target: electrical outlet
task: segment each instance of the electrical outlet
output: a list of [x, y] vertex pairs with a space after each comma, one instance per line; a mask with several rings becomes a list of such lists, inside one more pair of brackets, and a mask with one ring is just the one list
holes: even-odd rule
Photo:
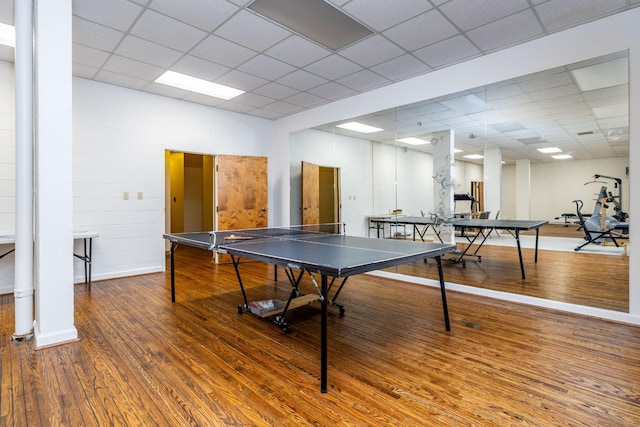
[[129, 198], [129, 192], [123, 192], [123, 200], [128, 200]]
[[137, 192], [137, 198], [138, 200], [142, 200], [143, 198], [143, 192]]

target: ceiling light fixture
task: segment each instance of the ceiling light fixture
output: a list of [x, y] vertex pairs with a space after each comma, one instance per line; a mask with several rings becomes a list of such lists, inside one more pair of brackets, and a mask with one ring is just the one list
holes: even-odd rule
[[569, 154], [559, 154], [561, 155], [556, 155], [550, 156], [553, 158], [558, 160], [569, 159], [574, 158]]
[[430, 144], [430, 142], [429, 141], [414, 137], [409, 137], [405, 138], [397, 139], [396, 141], [404, 143], [411, 145], [423, 145]]
[[15, 48], [15, 27], [6, 24], [0, 23], [0, 45], [3, 45]]
[[362, 133], [372, 133], [377, 132], [385, 130], [383, 129], [367, 125], [357, 122], [349, 122], [337, 126], [337, 127], [357, 132]]
[[547, 147], [545, 148], [538, 148], [537, 151], [538, 151], [545, 154], [555, 153], [562, 152], [562, 150], [556, 147]]
[[205, 80], [172, 71], [167, 71], [154, 82], [210, 96], [227, 100], [231, 99], [246, 92], [241, 90], [218, 84]]
[[328, 48], [335, 51], [366, 37], [374, 33], [371, 30], [353, 19], [332, 5], [323, 0], [255, 0], [247, 7], [259, 14]]
[[472, 154], [463, 156], [464, 158], [473, 159], [471, 160], [483, 159], [484, 157], [483, 155], [475, 154]]

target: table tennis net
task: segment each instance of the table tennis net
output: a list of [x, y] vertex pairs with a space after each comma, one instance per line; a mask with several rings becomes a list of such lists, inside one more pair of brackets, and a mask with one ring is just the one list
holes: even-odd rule
[[225, 244], [232, 244], [236, 242], [248, 241], [249, 240], [275, 238], [296, 240], [294, 239], [307, 238], [312, 235], [335, 234], [344, 234], [344, 224], [340, 223], [328, 223], [326, 224], [298, 225], [279, 227], [271, 227], [247, 229], [209, 231], [211, 248], [215, 248]]

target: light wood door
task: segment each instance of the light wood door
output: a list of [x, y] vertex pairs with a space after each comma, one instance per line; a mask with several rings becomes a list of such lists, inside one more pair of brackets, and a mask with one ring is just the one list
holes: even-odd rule
[[302, 224], [316, 224], [320, 223], [320, 196], [319, 165], [302, 161], [302, 176], [301, 213]]
[[217, 229], [222, 230], [268, 227], [268, 163], [266, 157], [219, 155], [217, 159], [217, 197], [218, 201], [217, 208]]

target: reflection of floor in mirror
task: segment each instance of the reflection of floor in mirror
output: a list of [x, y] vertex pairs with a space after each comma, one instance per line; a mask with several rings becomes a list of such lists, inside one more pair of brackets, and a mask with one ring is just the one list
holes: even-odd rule
[[[489, 239], [478, 253], [482, 257], [479, 263], [472, 257], [466, 257], [466, 265], [444, 262], [445, 281], [449, 282], [564, 302], [605, 309], [627, 312], [629, 303], [628, 290], [628, 257], [624, 256], [622, 248], [593, 246], [587, 250], [574, 251], [576, 239], [581, 242], [580, 237], [567, 239], [566, 243], [557, 238], [552, 238], [541, 232], [538, 261], [534, 264], [534, 236], [521, 235], [526, 280], [521, 279], [519, 261], [514, 238], [506, 233], [502, 237]], [[401, 266], [397, 269], [397, 273], [437, 280], [436, 262], [430, 261], [425, 263], [421, 261]], [[621, 251], [617, 256], [604, 256], [596, 251], [616, 251]], [[552, 246], [565, 247], [566, 250], [551, 250]]]

